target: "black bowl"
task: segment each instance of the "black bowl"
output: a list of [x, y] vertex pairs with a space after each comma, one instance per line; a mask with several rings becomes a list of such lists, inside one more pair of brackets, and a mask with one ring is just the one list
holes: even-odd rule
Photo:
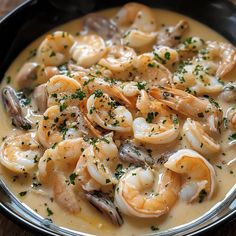
[[[0, 78], [3, 78], [5, 71], [14, 59], [27, 45], [38, 37], [52, 28], [68, 21], [82, 16], [91, 12], [117, 6], [121, 6], [130, 1], [126, 0], [63, 0], [29, 0], [17, 8], [0, 21], [0, 43]], [[135, 0], [146, 5], [153, 7], [166, 9], [178, 12], [193, 18], [209, 26], [229, 40], [232, 44], [236, 45], [236, 7], [232, 2], [224, 0], [164, 0]], [[0, 179], [0, 211], [6, 214], [14, 221], [22, 224], [26, 227], [30, 228], [37, 232], [43, 233], [49, 235], [87, 235], [82, 233], [69, 232], [52, 224], [48, 221], [37, 216], [26, 208], [17, 200]], [[236, 197], [236, 191], [231, 191], [218, 207], [217, 205], [212, 211], [201, 218], [198, 222], [188, 226], [162, 233], [159, 235], [195, 235], [209, 230], [223, 222], [235, 219], [236, 215], [235, 202], [232, 208], [232, 204]]]

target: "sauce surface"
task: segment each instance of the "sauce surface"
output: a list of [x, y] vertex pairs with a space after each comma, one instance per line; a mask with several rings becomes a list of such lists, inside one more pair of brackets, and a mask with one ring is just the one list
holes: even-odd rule
[[[178, 200], [174, 206], [167, 214], [155, 219], [146, 219], [124, 216], [124, 225], [120, 227], [113, 226], [109, 220], [101, 215], [94, 207], [90, 205], [84, 200], [80, 200], [81, 210], [78, 214], [70, 214], [62, 208], [45, 194], [43, 186], [39, 186], [41, 192], [32, 188], [32, 176], [18, 176], [14, 173], [9, 171], [0, 164], [0, 176], [9, 188], [17, 197], [21, 202], [25, 204], [42, 217], [49, 218], [57, 225], [71, 229], [98, 235], [140, 235], [152, 232], [158, 229], [163, 230], [178, 226], [189, 222], [199, 217], [211, 209], [217, 203], [223, 199], [228, 191], [234, 186], [236, 170], [235, 164], [228, 166], [226, 164], [236, 156], [234, 148], [228, 146], [229, 141], [228, 138], [233, 132], [229, 130], [224, 130], [220, 137], [219, 141], [222, 150], [218, 154], [214, 154], [209, 160], [216, 172], [216, 189], [211, 199], [200, 203], [196, 202], [191, 204]], [[168, 25], [174, 25], [181, 20], [186, 20], [189, 24], [189, 29], [184, 38], [191, 36], [198, 36], [206, 41], [208, 40], [222, 42], [227, 42], [226, 39], [206, 26], [187, 17], [173, 12], [159, 9], [152, 9], [156, 17], [158, 24], [158, 28], [161, 28], [163, 24]], [[36, 50], [46, 35], [44, 35], [27, 47], [16, 59], [9, 68], [2, 82], [1, 89], [7, 84], [7, 79], [12, 78], [10, 84], [14, 88], [14, 78], [21, 67]], [[0, 107], [1, 118], [0, 127], [0, 139], [3, 139], [10, 134], [17, 132], [12, 126], [1, 102]], [[77, 19], [55, 28], [50, 32], [61, 31], [65, 31], [73, 35], [81, 31], [81, 20]], [[117, 13], [118, 9], [112, 9], [99, 12], [99, 16], [112, 17]], [[216, 98], [217, 102], [219, 103], [225, 114], [230, 104]], [[235, 69], [227, 75], [227, 80], [234, 81], [236, 74]], [[165, 151], [171, 148], [175, 149], [180, 144], [168, 144], [163, 150]], [[19, 193], [27, 191], [26, 195], [20, 197]]]

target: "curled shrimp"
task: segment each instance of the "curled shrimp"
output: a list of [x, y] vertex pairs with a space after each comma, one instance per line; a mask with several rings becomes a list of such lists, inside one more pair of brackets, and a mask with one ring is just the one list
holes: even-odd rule
[[105, 44], [104, 40], [100, 36], [94, 34], [90, 35], [80, 36], [72, 47], [70, 51], [71, 54], [73, 59], [77, 62], [77, 64], [83, 67], [89, 67], [97, 63], [105, 54], [107, 50]]
[[191, 202], [199, 198], [200, 203], [205, 198], [203, 197], [207, 197], [207, 200], [211, 198], [214, 192], [215, 186], [215, 178], [216, 178], [214, 169], [210, 163], [206, 159], [196, 152], [192, 150], [188, 149], [183, 149], [178, 151], [169, 157], [168, 161], [163, 165], [170, 170], [175, 172], [181, 175], [184, 182], [181, 190], [180, 195], [183, 200], [188, 200], [186, 201]]
[[113, 46], [108, 49], [108, 52], [106, 56], [99, 61], [99, 64], [103, 66], [108, 68], [110, 70], [115, 73], [120, 72], [122, 72], [130, 68], [132, 65], [133, 60], [136, 56], [136, 55], [135, 51], [131, 48], [130, 47], [117, 45], [118, 46]]
[[[83, 154], [86, 159], [86, 164], [87, 170], [92, 179], [93, 179], [102, 186], [108, 186], [113, 185], [117, 183], [117, 181], [112, 171], [113, 171], [116, 166], [118, 159], [118, 150], [114, 142], [113, 143], [112, 135], [106, 135], [105, 137], [95, 140], [95, 143], [89, 146], [83, 153]], [[80, 172], [75, 172], [78, 173]]]
[[200, 123], [189, 118], [188, 117], [183, 126], [183, 129], [184, 137], [187, 141], [190, 147], [197, 151], [201, 154], [206, 155], [210, 155], [216, 153], [220, 151], [220, 146], [213, 138], [209, 136], [203, 128], [203, 127]]
[[176, 111], [182, 114], [195, 120], [201, 120], [207, 123], [209, 129], [214, 132], [218, 131], [218, 127], [221, 121], [222, 117], [222, 111], [217, 102], [210, 98], [208, 99], [201, 99], [194, 96], [184, 91], [178, 89], [165, 87], [158, 88], [152, 88], [150, 91], [151, 96], [152, 96], [170, 107]]
[[125, 4], [117, 14], [114, 19], [114, 20], [118, 26], [126, 26], [132, 29], [137, 29], [141, 31], [150, 33], [156, 30], [156, 20], [154, 15], [150, 8], [144, 5], [137, 3], [127, 3], [129, 4]]
[[170, 110], [167, 106], [162, 103], [158, 101], [152, 101], [148, 96], [147, 92], [141, 89], [140, 94], [137, 103], [137, 107], [141, 112], [144, 117], [139, 117], [134, 120], [133, 124], [134, 138], [141, 142], [155, 144], [162, 144], [171, 142], [178, 137], [179, 131], [179, 124], [177, 116], [172, 112]]
[[236, 109], [235, 107], [231, 107], [227, 110], [226, 115], [228, 125], [231, 129], [236, 130]]
[[89, 77], [84, 83], [84, 88], [88, 88], [86, 89], [89, 90], [89, 94], [91, 94], [91, 92], [94, 92], [100, 90], [107, 94], [118, 101], [119, 101], [126, 104], [128, 106], [132, 105], [131, 104], [131, 103], [120, 88], [118, 83], [117, 82], [113, 82], [113, 80], [106, 79], [97, 77], [98, 78], [94, 78], [91, 80], [89, 80]]
[[154, 43], [157, 34], [155, 32], [147, 33], [135, 29], [131, 29], [133, 30], [130, 30], [124, 35], [123, 40], [123, 44], [136, 49], [141, 49], [144, 47], [146, 47]]
[[154, 86], [158, 85], [163, 86], [170, 86], [171, 84], [172, 79], [172, 75], [170, 71], [164, 66], [158, 62], [152, 54], [145, 53], [140, 55], [134, 60], [133, 65], [134, 70], [133, 75], [135, 76], [134, 80], [137, 81], [142, 81], [144, 80]]
[[49, 148], [55, 144], [60, 142], [64, 139], [70, 139], [80, 137], [85, 134], [87, 134], [87, 127], [84, 122], [83, 116], [80, 111], [76, 106], [68, 106], [68, 108], [65, 104], [59, 105], [61, 106], [56, 105], [48, 108], [45, 112], [42, 119], [40, 120], [37, 135], [40, 142], [44, 147]]
[[212, 41], [208, 41], [207, 44], [206, 50], [207, 54], [205, 55], [204, 56], [211, 60], [219, 62], [218, 63], [218, 68], [216, 72], [216, 76], [219, 77], [223, 77], [231, 71], [234, 67], [236, 63], [236, 50], [232, 45], [228, 43], [216, 42]]
[[18, 135], [13, 135], [4, 140], [4, 141], [1, 146], [0, 159], [0, 163], [8, 169], [16, 173], [26, 173], [31, 171], [37, 165], [37, 161], [41, 158], [42, 154], [42, 149], [36, 138], [36, 137], [35, 133], [31, 132], [27, 133], [26, 133]]
[[179, 68], [174, 74], [173, 79], [173, 83], [176, 88], [183, 90], [187, 90], [193, 93], [198, 95], [209, 94], [215, 94], [220, 92], [224, 89], [222, 84], [215, 75], [217, 68], [216, 64], [213, 63], [209, 61], [202, 61], [198, 62], [194, 61], [189, 61], [184, 63], [179, 67]]
[[83, 100], [83, 93], [82, 93], [80, 84], [75, 80], [66, 76], [62, 75], [55, 75], [47, 82], [46, 87], [48, 95], [48, 107], [55, 105], [61, 104], [72, 105], [77, 105], [81, 97]]
[[69, 52], [71, 47], [74, 43], [74, 39], [73, 36], [66, 32], [61, 31], [57, 31], [53, 33], [46, 36], [46, 37], [39, 47], [37, 53], [38, 60], [42, 63], [47, 66], [58, 66], [66, 62], [70, 57], [70, 56]]
[[53, 196], [57, 203], [64, 208], [70, 212], [74, 213], [80, 211], [80, 206], [77, 198], [75, 192], [75, 183], [73, 178], [71, 182], [70, 176], [74, 176], [76, 179], [76, 176], [73, 172], [82, 152], [83, 148], [87, 146], [86, 142], [81, 138], [77, 138], [75, 139], [65, 140], [59, 143], [53, 148], [47, 149], [42, 157], [39, 161], [38, 168], [38, 172], [37, 176], [40, 182], [41, 183], [52, 186], [53, 192]]
[[122, 176], [116, 188], [115, 195], [115, 202], [118, 207], [123, 214], [139, 217], [146, 218], [158, 217], [168, 212], [175, 203], [178, 198], [178, 194], [180, 187], [180, 176], [177, 174], [169, 170], [164, 170], [162, 174], [160, 175], [159, 171], [149, 168], [145, 169], [138, 167], [139, 168], [132, 169]]
[[87, 115], [89, 119], [93, 122], [94, 122], [103, 128], [108, 130], [112, 130], [122, 132], [130, 132], [132, 127], [133, 117], [132, 119], [132, 114], [127, 110], [125, 106], [117, 105], [115, 101], [107, 94], [101, 91], [98, 93], [96, 93], [90, 96], [87, 102], [87, 109], [88, 113]]
[[81, 138], [76, 138], [74, 139], [64, 140], [59, 143], [55, 145], [55, 147], [50, 148], [45, 151], [43, 156], [40, 159], [38, 165], [38, 171], [37, 176], [41, 183], [48, 184], [50, 184], [50, 178], [54, 173], [54, 171], [57, 171], [65, 173], [71, 173], [74, 169], [82, 153], [82, 150], [88, 146], [86, 142]]
[[173, 47], [177, 45], [181, 39], [182, 35], [186, 32], [189, 27], [188, 22], [184, 20], [180, 20], [177, 25], [173, 27], [164, 27], [159, 33], [157, 37], [157, 43], [155, 43], [159, 46], [166, 46]]

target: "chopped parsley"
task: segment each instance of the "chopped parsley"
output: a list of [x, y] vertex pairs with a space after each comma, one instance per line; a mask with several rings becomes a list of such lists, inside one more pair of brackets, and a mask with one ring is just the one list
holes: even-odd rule
[[21, 196], [25, 196], [27, 193], [27, 191], [22, 191], [24, 192], [20, 192], [19, 195]]
[[53, 211], [49, 208], [48, 207], [46, 208], [48, 217], [51, 217], [49, 216], [53, 215]]
[[207, 194], [208, 193], [204, 190], [206, 189], [202, 189], [199, 194], [199, 203], [202, 203]]
[[75, 180], [78, 175], [76, 173], [72, 173], [69, 177], [70, 184], [75, 185]]
[[146, 121], [149, 123], [151, 123], [153, 120], [158, 114], [158, 112], [149, 112], [147, 115]]

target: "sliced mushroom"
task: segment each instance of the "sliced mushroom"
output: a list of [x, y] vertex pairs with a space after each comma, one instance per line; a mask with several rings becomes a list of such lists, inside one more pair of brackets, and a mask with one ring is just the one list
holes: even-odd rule
[[156, 45], [159, 46], [166, 46], [173, 47], [177, 45], [180, 41], [182, 36], [186, 31], [189, 27], [189, 25], [187, 21], [181, 20], [176, 26], [172, 27], [165, 27], [160, 31], [158, 36]]
[[21, 108], [19, 99], [18, 98], [16, 94], [16, 91], [11, 87], [9, 86], [7, 86], [2, 89], [2, 98], [4, 106], [9, 116], [11, 117], [13, 125], [14, 125], [19, 128], [21, 128], [26, 130], [31, 129], [31, 122], [25, 118], [23, 116], [22, 108]]
[[48, 95], [47, 92], [46, 87], [46, 83], [43, 84], [38, 86], [34, 89], [33, 94], [33, 98], [37, 106], [39, 112], [43, 113], [47, 108]]
[[119, 149], [119, 158], [123, 161], [139, 165], [143, 166], [147, 164], [149, 165], [153, 165], [154, 163], [154, 159], [152, 158], [143, 150], [138, 149], [137, 147], [129, 143], [124, 143]]
[[85, 16], [83, 23], [83, 25], [86, 30], [95, 32], [105, 39], [105, 40], [114, 39], [117, 41], [118, 36], [120, 36], [120, 33], [118, 27], [110, 20], [104, 17], [100, 16], [96, 14], [87, 14], [89, 15]]
[[37, 79], [37, 70], [39, 66], [37, 63], [31, 62], [27, 62], [22, 66], [20, 70], [17, 74], [15, 78], [15, 82], [17, 87], [20, 89], [24, 88], [31, 87], [32, 83]]
[[95, 208], [109, 217], [115, 225], [120, 226], [124, 223], [123, 219], [118, 209], [107, 195], [101, 192], [97, 191], [92, 191], [94, 192], [85, 192], [85, 196], [86, 198]]

